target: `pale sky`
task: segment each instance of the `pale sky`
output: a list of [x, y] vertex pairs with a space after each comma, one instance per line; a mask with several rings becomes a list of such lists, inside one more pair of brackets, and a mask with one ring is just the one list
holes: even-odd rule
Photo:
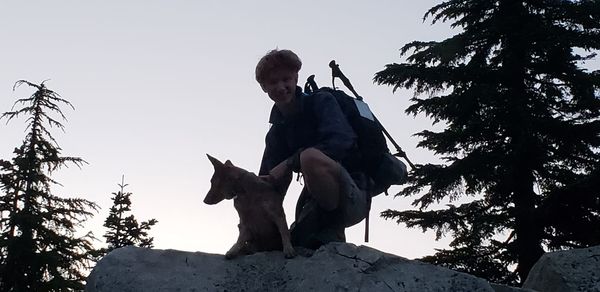
[[[238, 218], [230, 200], [211, 207], [203, 203], [213, 169], [206, 157], [207, 153], [257, 173], [260, 161], [272, 103], [253, 78], [256, 63], [267, 51], [277, 48], [294, 50], [303, 61], [300, 83], [313, 73], [320, 86], [332, 86], [328, 62], [334, 59], [414, 163], [437, 162], [430, 152], [415, 147], [418, 141], [412, 134], [432, 127], [429, 119], [404, 115], [411, 93], [373, 84], [373, 76], [387, 64], [402, 61], [398, 49], [412, 40], [441, 40], [451, 34], [447, 24], [422, 23], [422, 17], [427, 9], [440, 1], [421, 0], [317, 1], [158, 1], [135, 1], [1, 1], [0, 6], [0, 112], [9, 111], [15, 100], [32, 94], [34, 89], [24, 86], [12, 92], [14, 81], [22, 79], [37, 83], [50, 78], [46, 85], [71, 102], [77, 110], [62, 108], [67, 118], [65, 134], [56, 129], [53, 133], [63, 150], [63, 155], [81, 157], [90, 163], [79, 169], [75, 166], [57, 171], [53, 177], [65, 186], [54, 187], [56, 195], [81, 197], [95, 202], [103, 209], [81, 230], [91, 230], [100, 240], [97, 246], [104, 246], [104, 222], [111, 204], [111, 193], [117, 191], [122, 174], [132, 195], [133, 213], [139, 221], [155, 218], [160, 222], [151, 230], [156, 248], [219, 253], [225, 253], [236, 239]], [[364, 221], [347, 230], [347, 242], [368, 246], [409, 258], [432, 254], [434, 249], [446, 247], [449, 239], [436, 242], [433, 233], [426, 233], [380, 218], [378, 214], [385, 209], [406, 210], [414, 198], [396, 198], [380, 195], [374, 199], [371, 212], [370, 243], [363, 243]], [[25, 120], [19, 119], [0, 123], [0, 158], [8, 160], [24, 138]], [[293, 221], [294, 208], [301, 186], [295, 182], [284, 202], [289, 224]], [[390, 193], [394, 194], [401, 188], [393, 188]]]

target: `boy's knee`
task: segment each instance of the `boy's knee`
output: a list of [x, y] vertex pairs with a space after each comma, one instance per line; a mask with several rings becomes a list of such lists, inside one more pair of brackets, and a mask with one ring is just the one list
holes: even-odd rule
[[326, 167], [335, 161], [331, 160], [329, 157], [319, 150], [315, 148], [307, 148], [300, 153], [300, 165], [303, 171], [308, 170], [313, 170], [313, 169]]

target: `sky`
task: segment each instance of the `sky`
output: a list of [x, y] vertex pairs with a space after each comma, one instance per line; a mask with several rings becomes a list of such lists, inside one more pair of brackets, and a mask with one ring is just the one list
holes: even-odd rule
[[[372, 77], [387, 64], [402, 61], [399, 50], [406, 43], [416, 40], [441, 40], [454, 33], [447, 24], [432, 24], [422, 19], [427, 9], [440, 2], [427, 0], [313, 1], [199, 1], [183, 0], [161, 1], [58, 1], [0, 1], [0, 112], [10, 111], [15, 99], [30, 96], [35, 90], [24, 85], [13, 91], [13, 84], [21, 78], [35, 83], [48, 79], [46, 85], [72, 103], [76, 109], [62, 108], [67, 118], [64, 132], [54, 128], [52, 132], [66, 156], [78, 156], [89, 162], [80, 168], [73, 166], [56, 171], [52, 176], [63, 185], [52, 187], [57, 196], [86, 198], [102, 208], [81, 230], [94, 232], [98, 246], [104, 246], [104, 221], [112, 204], [111, 193], [119, 191], [120, 176], [125, 175], [126, 191], [132, 193], [133, 213], [139, 221], [155, 218], [159, 222], [150, 231], [157, 249], [173, 249], [224, 254], [236, 240], [238, 219], [231, 200], [212, 206], [203, 203], [213, 169], [206, 157], [207, 153], [222, 160], [230, 159], [234, 164], [254, 172], [258, 171], [272, 103], [254, 79], [255, 64], [267, 52], [275, 48], [294, 50], [304, 62], [299, 77], [301, 84], [313, 73], [319, 86], [332, 86], [328, 62], [334, 58], [357, 90], [414, 163], [439, 162], [430, 152], [416, 147], [418, 140], [413, 134], [433, 127], [426, 117], [404, 114], [413, 92], [374, 84]], [[374, 199], [370, 219], [370, 242], [364, 243], [364, 221], [346, 230], [347, 241], [409, 258], [432, 254], [435, 248], [447, 248], [448, 237], [436, 242], [434, 233], [405, 227], [379, 217], [380, 212], [387, 209], [409, 210], [413, 199], [381, 195]], [[20, 145], [25, 135], [25, 119], [0, 122], [0, 159], [10, 159], [14, 148]], [[302, 186], [294, 181], [284, 201], [288, 224], [293, 221], [294, 207]], [[394, 186], [389, 193], [395, 194], [402, 188]]]

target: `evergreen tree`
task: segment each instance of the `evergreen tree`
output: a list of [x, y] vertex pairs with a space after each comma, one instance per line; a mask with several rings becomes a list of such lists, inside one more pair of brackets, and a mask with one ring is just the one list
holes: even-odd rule
[[[0, 253], [0, 291], [68, 291], [83, 290], [84, 272], [89, 266], [93, 250], [91, 233], [78, 237], [75, 230], [98, 208], [95, 204], [84, 199], [59, 197], [51, 193], [51, 185], [58, 183], [51, 178], [52, 172], [69, 164], [80, 166], [84, 162], [81, 158], [61, 156], [61, 149], [49, 131], [50, 127], [64, 128], [60, 121], [50, 115], [55, 114], [65, 119], [60, 109], [60, 103], [73, 107], [67, 100], [60, 98], [58, 94], [47, 88], [43, 82], [38, 85], [20, 79], [15, 85], [14, 89], [24, 83], [37, 89], [31, 97], [17, 100], [12, 111], [4, 113], [0, 118], [5, 118], [9, 121], [22, 115], [27, 116], [27, 133], [22, 145], [14, 150], [15, 155], [11, 161], [0, 161], [0, 185], [3, 193], [0, 205]], [[24, 106], [14, 110], [17, 105]]]
[[[594, 245], [600, 244], [600, 71], [591, 71], [581, 68], [584, 62], [595, 57], [595, 53], [600, 47], [600, 1], [535, 0], [505, 0], [493, 1], [449, 0], [433, 7], [424, 16], [434, 22], [451, 20], [453, 28], [461, 28], [460, 33], [442, 41], [413, 41], [400, 50], [407, 58], [405, 63], [389, 65], [375, 76], [375, 82], [400, 88], [414, 88], [416, 93], [406, 112], [414, 115], [423, 113], [445, 128], [438, 132], [425, 130], [417, 134], [422, 139], [418, 146], [430, 149], [445, 159], [446, 163], [419, 165], [412, 173], [408, 186], [399, 194], [404, 196], [419, 195], [413, 204], [420, 209], [403, 211], [387, 210], [381, 215], [412, 227], [435, 230], [438, 238], [449, 233], [453, 239], [448, 250], [441, 250], [425, 260], [482, 276], [497, 282], [513, 283], [524, 280], [532, 266], [545, 251]], [[430, 210], [432, 203], [448, 200], [452, 203], [441, 209]]]
[[[14, 184], [12, 180], [12, 176], [10, 174], [13, 169], [11, 162], [0, 159], [0, 232], [4, 232], [7, 224], [7, 218], [4, 218], [12, 213], [12, 206], [10, 198], [13, 197], [6, 195], [10, 191], [10, 186]], [[1, 272], [5, 269], [6, 259], [6, 252], [7, 254], [6, 245], [0, 241], [0, 291], [3, 291], [2, 276]]]
[[104, 236], [109, 246], [107, 252], [117, 248], [131, 245], [135, 245], [140, 247], [153, 248], [153, 237], [148, 237], [148, 231], [159, 221], [152, 219], [138, 223], [133, 215], [127, 215], [131, 210], [131, 201], [130, 197], [132, 193], [124, 192], [124, 188], [128, 185], [124, 183], [124, 176], [121, 184], [117, 184], [121, 189], [116, 193], [112, 193], [113, 205], [110, 210], [109, 215], [105, 221], [104, 225], [108, 230]]

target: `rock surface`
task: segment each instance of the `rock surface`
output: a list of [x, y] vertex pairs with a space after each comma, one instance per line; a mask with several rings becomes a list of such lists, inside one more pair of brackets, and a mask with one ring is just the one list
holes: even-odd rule
[[101, 260], [89, 276], [86, 291], [92, 292], [119, 291], [308, 291], [495, 291], [485, 280], [474, 276], [384, 253], [371, 248], [344, 243], [332, 243], [320, 248], [310, 256], [298, 256], [293, 259], [284, 259], [282, 252], [272, 252], [260, 253], [230, 260], [225, 260], [223, 255], [185, 252], [172, 250], [158, 250], [129, 247], [115, 250]]
[[561, 291], [559, 292], [580, 291], [600, 291], [600, 246], [590, 247], [591, 248], [577, 249], [547, 253], [541, 257], [531, 270], [522, 288], [527, 288], [546, 292]]
[[491, 283], [492, 288], [496, 291], [494, 292], [539, 292], [536, 290], [528, 289], [515, 287], [499, 284]]

